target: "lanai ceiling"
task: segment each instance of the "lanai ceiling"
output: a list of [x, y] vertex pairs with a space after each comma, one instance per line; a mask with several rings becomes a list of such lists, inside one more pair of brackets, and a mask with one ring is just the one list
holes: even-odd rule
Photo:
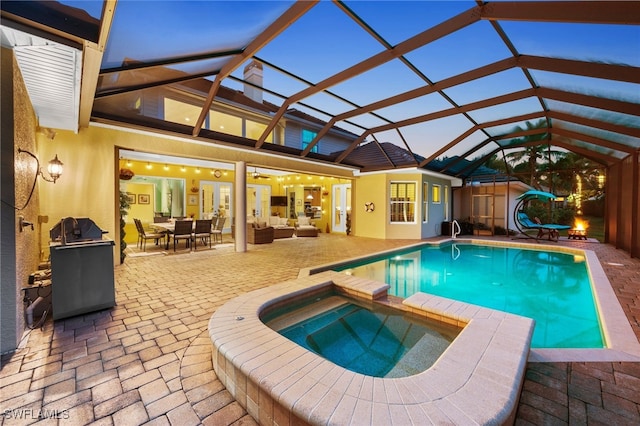
[[[348, 163], [353, 149], [365, 143], [396, 145], [412, 153], [417, 167], [435, 160], [459, 155], [476, 167], [492, 154], [502, 155], [522, 149], [533, 143], [567, 149], [608, 166], [640, 151], [640, 1], [539, 2], [409, 1], [253, 1], [112, 1], [98, 2], [2, 1], [2, 45], [47, 56], [49, 60], [82, 72], [75, 91], [62, 93], [61, 79], [48, 77], [48, 89], [58, 105], [71, 105], [75, 119], [67, 128], [74, 130], [87, 126], [90, 120], [113, 121], [156, 128], [243, 147], [337, 163]], [[243, 68], [254, 59], [264, 66], [263, 96], [272, 121], [257, 140], [241, 140], [202, 128], [211, 103], [225, 89], [244, 90]], [[188, 125], [165, 122], [122, 107], [117, 114], [102, 105], [125, 105], [132, 94], [164, 88], [188, 90], [198, 98], [199, 117]], [[327, 122], [311, 145], [302, 151], [265, 143], [266, 136], [292, 109]], [[310, 150], [332, 125], [353, 133], [354, 142], [348, 150], [330, 155], [315, 154]], [[18, 60], [23, 74], [33, 70], [39, 61]], [[75, 63], [51, 48], [77, 50]], [[381, 150], [387, 168], [408, 167], [407, 163], [398, 164]], [[36, 109], [42, 124], [52, 108]], [[73, 74], [55, 72], [57, 76], [73, 80]]]

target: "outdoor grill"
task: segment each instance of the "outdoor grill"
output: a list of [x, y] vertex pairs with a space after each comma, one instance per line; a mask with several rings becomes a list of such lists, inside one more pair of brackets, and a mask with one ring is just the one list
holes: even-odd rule
[[65, 217], [50, 230], [51, 241], [50, 245], [52, 280], [52, 308], [54, 320], [83, 314], [115, 306], [115, 290], [113, 253], [114, 241], [103, 236], [107, 232], [98, 227], [94, 221], [88, 218], [81, 218]]
[[59, 221], [50, 231], [50, 238], [52, 242], [59, 242], [64, 245], [68, 244], [89, 242], [94, 241], [100, 241], [103, 239], [103, 235], [109, 231], [104, 231], [96, 225], [94, 221], [88, 218], [79, 218], [67, 217]]

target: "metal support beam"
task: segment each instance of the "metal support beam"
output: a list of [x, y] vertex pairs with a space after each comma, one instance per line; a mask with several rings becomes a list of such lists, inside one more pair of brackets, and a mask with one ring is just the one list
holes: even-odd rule
[[482, 10], [482, 20], [519, 21], [585, 23], [594, 24], [623, 24], [636, 25], [640, 23], [640, 16], [636, 2], [626, 1], [598, 1], [580, 2], [579, 5], [572, 1], [545, 2], [533, 1], [525, 2], [516, 1], [512, 2], [493, 2], [486, 5]]
[[290, 105], [314, 94], [354, 77], [408, 53], [429, 43], [461, 29], [478, 21], [480, 17], [480, 7], [475, 7], [400, 43], [391, 49], [387, 49], [356, 64], [314, 85], [292, 95], [282, 104], [263, 133], [258, 140], [256, 148], [260, 147], [282, 117]]
[[319, 0], [310, 0], [308, 1], [297, 1], [284, 13], [277, 18], [270, 26], [253, 40], [244, 50], [241, 54], [237, 55], [226, 64], [225, 64], [217, 75], [211, 87], [195, 125], [192, 133], [194, 137], [198, 135], [223, 79], [227, 77], [240, 66], [248, 58], [252, 56], [263, 47], [271, 41], [314, 6], [318, 3]]
[[87, 40], [83, 41], [83, 59], [79, 109], [79, 128], [85, 128], [89, 126], [90, 119], [96, 92], [104, 50], [108, 39], [117, 3], [117, 0], [107, 0], [104, 2], [100, 29], [98, 39], [98, 43], [93, 43]]

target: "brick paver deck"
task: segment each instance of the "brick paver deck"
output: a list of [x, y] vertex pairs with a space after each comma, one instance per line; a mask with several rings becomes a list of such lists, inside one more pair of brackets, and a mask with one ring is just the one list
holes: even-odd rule
[[[382, 240], [322, 234], [317, 238], [275, 240], [272, 244], [249, 246], [247, 253], [235, 253], [231, 245], [203, 250], [127, 258], [124, 264], [116, 267], [116, 308], [62, 320], [47, 322], [43, 330], [33, 330], [16, 353], [2, 356], [0, 375], [0, 425], [36, 423], [39, 414], [60, 417], [59, 424], [149, 425], [247, 425], [255, 423], [217, 380], [210, 361], [211, 345], [207, 332], [207, 323], [212, 313], [225, 302], [243, 293], [297, 277], [299, 269], [401, 246], [416, 241]], [[640, 423], [640, 363], [529, 363], [516, 424], [598, 424], [635, 425]], [[563, 241], [559, 243], [596, 251], [636, 334], [640, 337], [640, 260], [607, 245], [580, 241]]]

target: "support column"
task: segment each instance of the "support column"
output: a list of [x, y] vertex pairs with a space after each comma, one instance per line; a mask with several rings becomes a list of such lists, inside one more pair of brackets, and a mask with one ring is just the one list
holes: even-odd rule
[[247, 174], [246, 169], [246, 162], [240, 161], [235, 163], [235, 202], [236, 206], [235, 211], [235, 252], [247, 252], [246, 228], [247, 210], [246, 199], [246, 178]]
[[630, 221], [631, 238], [630, 251], [631, 257], [640, 258], [640, 196], [638, 188], [640, 184], [640, 151], [635, 151], [632, 160], [632, 166], [631, 201], [632, 211]]

